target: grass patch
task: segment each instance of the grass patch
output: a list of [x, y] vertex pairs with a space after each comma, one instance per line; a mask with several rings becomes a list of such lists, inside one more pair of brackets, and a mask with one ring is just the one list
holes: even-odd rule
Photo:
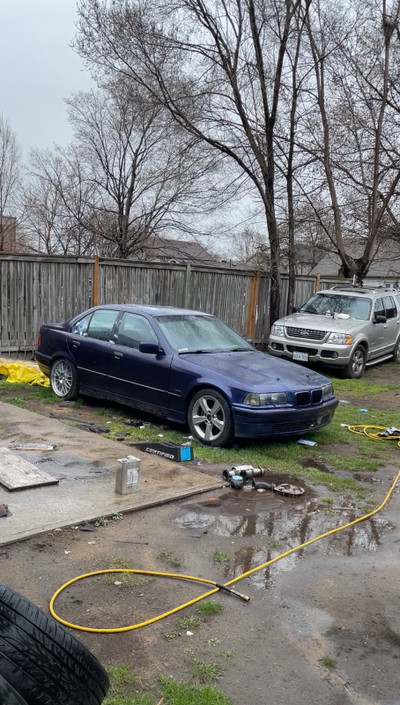
[[327, 655], [319, 659], [319, 663], [325, 667], [331, 670], [335, 668], [336, 666], [336, 662], [331, 656]]
[[128, 664], [122, 664], [117, 666], [112, 666], [107, 669], [108, 674], [110, 678], [110, 688], [106, 698], [104, 701], [104, 705], [130, 705], [129, 700], [126, 699], [125, 696], [129, 687], [138, 682], [139, 678], [138, 676], [131, 668]]
[[[160, 696], [164, 705], [233, 705], [230, 699], [212, 685], [193, 685], [162, 676], [157, 678], [144, 689], [148, 692], [137, 692], [138, 689], [143, 690], [140, 678], [128, 664], [122, 664], [118, 666], [112, 666], [107, 669], [110, 677], [110, 689], [102, 705], [155, 705], [160, 702]], [[204, 678], [206, 683], [219, 677], [221, 670], [217, 664], [198, 661], [192, 665], [197, 667], [199, 674], [195, 676], [200, 680]], [[132, 693], [134, 688], [136, 692]]]
[[232, 705], [232, 701], [213, 686], [209, 685], [201, 687], [195, 686], [165, 678], [160, 679], [162, 686], [162, 695], [164, 699], [163, 705]]
[[222, 604], [215, 601], [205, 600], [200, 602], [197, 608], [197, 612], [204, 618], [207, 618], [213, 616], [222, 612], [223, 608]]
[[177, 559], [173, 553], [169, 551], [163, 550], [158, 555], [158, 559], [170, 566], [175, 567], [179, 567], [182, 563]]
[[187, 617], [183, 617], [177, 620], [177, 627], [183, 629], [193, 630], [197, 629], [200, 625], [200, 621], [198, 617], [194, 616], [191, 616]]
[[196, 659], [194, 659], [191, 670], [193, 677], [197, 679], [201, 683], [209, 683], [216, 680], [221, 676], [222, 670], [220, 666], [215, 662], [206, 662]]
[[224, 564], [230, 561], [230, 557], [229, 554], [223, 551], [217, 549], [217, 550], [214, 551], [213, 556], [213, 561], [217, 564]]

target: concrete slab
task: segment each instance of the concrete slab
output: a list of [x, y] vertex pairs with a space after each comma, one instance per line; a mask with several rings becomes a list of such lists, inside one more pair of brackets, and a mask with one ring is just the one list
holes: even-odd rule
[[59, 480], [58, 485], [37, 487], [10, 493], [4, 487], [0, 487], [0, 501], [8, 504], [10, 516], [0, 519], [0, 545], [4, 545], [33, 535], [120, 512], [127, 512], [153, 506], [213, 489], [221, 485], [215, 479], [199, 472], [189, 463], [180, 464], [135, 450], [135, 455], [141, 459], [139, 490], [129, 495], [119, 495], [115, 493], [115, 477], [119, 465], [116, 460], [132, 453], [132, 449], [117, 442], [18, 407], [0, 402], [0, 446], [9, 446], [16, 443], [48, 443], [57, 446], [51, 451], [12, 451]]
[[22, 457], [8, 448], [0, 446], [0, 485], [10, 491], [15, 491], [43, 485], [50, 485], [57, 484], [59, 480], [51, 476], [26, 459]]

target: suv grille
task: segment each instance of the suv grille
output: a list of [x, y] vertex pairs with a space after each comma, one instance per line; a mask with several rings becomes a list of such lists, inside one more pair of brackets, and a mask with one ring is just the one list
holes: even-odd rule
[[323, 331], [305, 328], [287, 326], [285, 327], [286, 333], [289, 337], [299, 338], [309, 340], [323, 340], [327, 334], [327, 331]]

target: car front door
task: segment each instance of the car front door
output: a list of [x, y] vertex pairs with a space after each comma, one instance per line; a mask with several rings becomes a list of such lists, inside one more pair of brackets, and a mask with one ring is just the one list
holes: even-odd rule
[[68, 348], [75, 361], [77, 369], [79, 382], [81, 386], [88, 388], [88, 391], [95, 391], [100, 395], [109, 391], [109, 372], [112, 361], [112, 345], [110, 341], [111, 333], [120, 311], [109, 309], [98, 309], [75, 323], [69, 336]]
[[143, 316], [134, 313], [124, 312], [116, 327], [113, 337], [112, 352], [112, 364], [109, 371], [111, 393], [120, 401], [129, 403], [145, 411], [163, 415], [168, 407], [170, 371], [172, 355], [168, 354], [140, 352], [139, 347], [140, 343], [148, 343], [159, 346], [158, 338], [149, 321]]

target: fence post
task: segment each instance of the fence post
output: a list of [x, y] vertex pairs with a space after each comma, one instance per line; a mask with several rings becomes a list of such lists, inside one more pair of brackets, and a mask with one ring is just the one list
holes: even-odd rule
[[100, 275], [100, 263], [98, 255], [94, 255], [93, 273], [92, 280], [92, 306], [99, 306], [99, 297]]
[[318, 292], [320, 289], [321, 284], [320, 283], [320, 273], [317, 273], [316, 275], [315, 288], [315, 292]]
[[256, 316], [258, 297], [260, 276], [260, 272], [258, 271], [250, 278], [250, 289], [249, 294], [247, 311], [246, 332], [246, 337], [254, 339], [255, 335]]
[[191, 266], [189, 262], [186, 265], [186, 267], [184, 279], [183, 296], [182, 307], [184, 308], [188, 308], [189, 298], [189, 287], [191, 275]]

